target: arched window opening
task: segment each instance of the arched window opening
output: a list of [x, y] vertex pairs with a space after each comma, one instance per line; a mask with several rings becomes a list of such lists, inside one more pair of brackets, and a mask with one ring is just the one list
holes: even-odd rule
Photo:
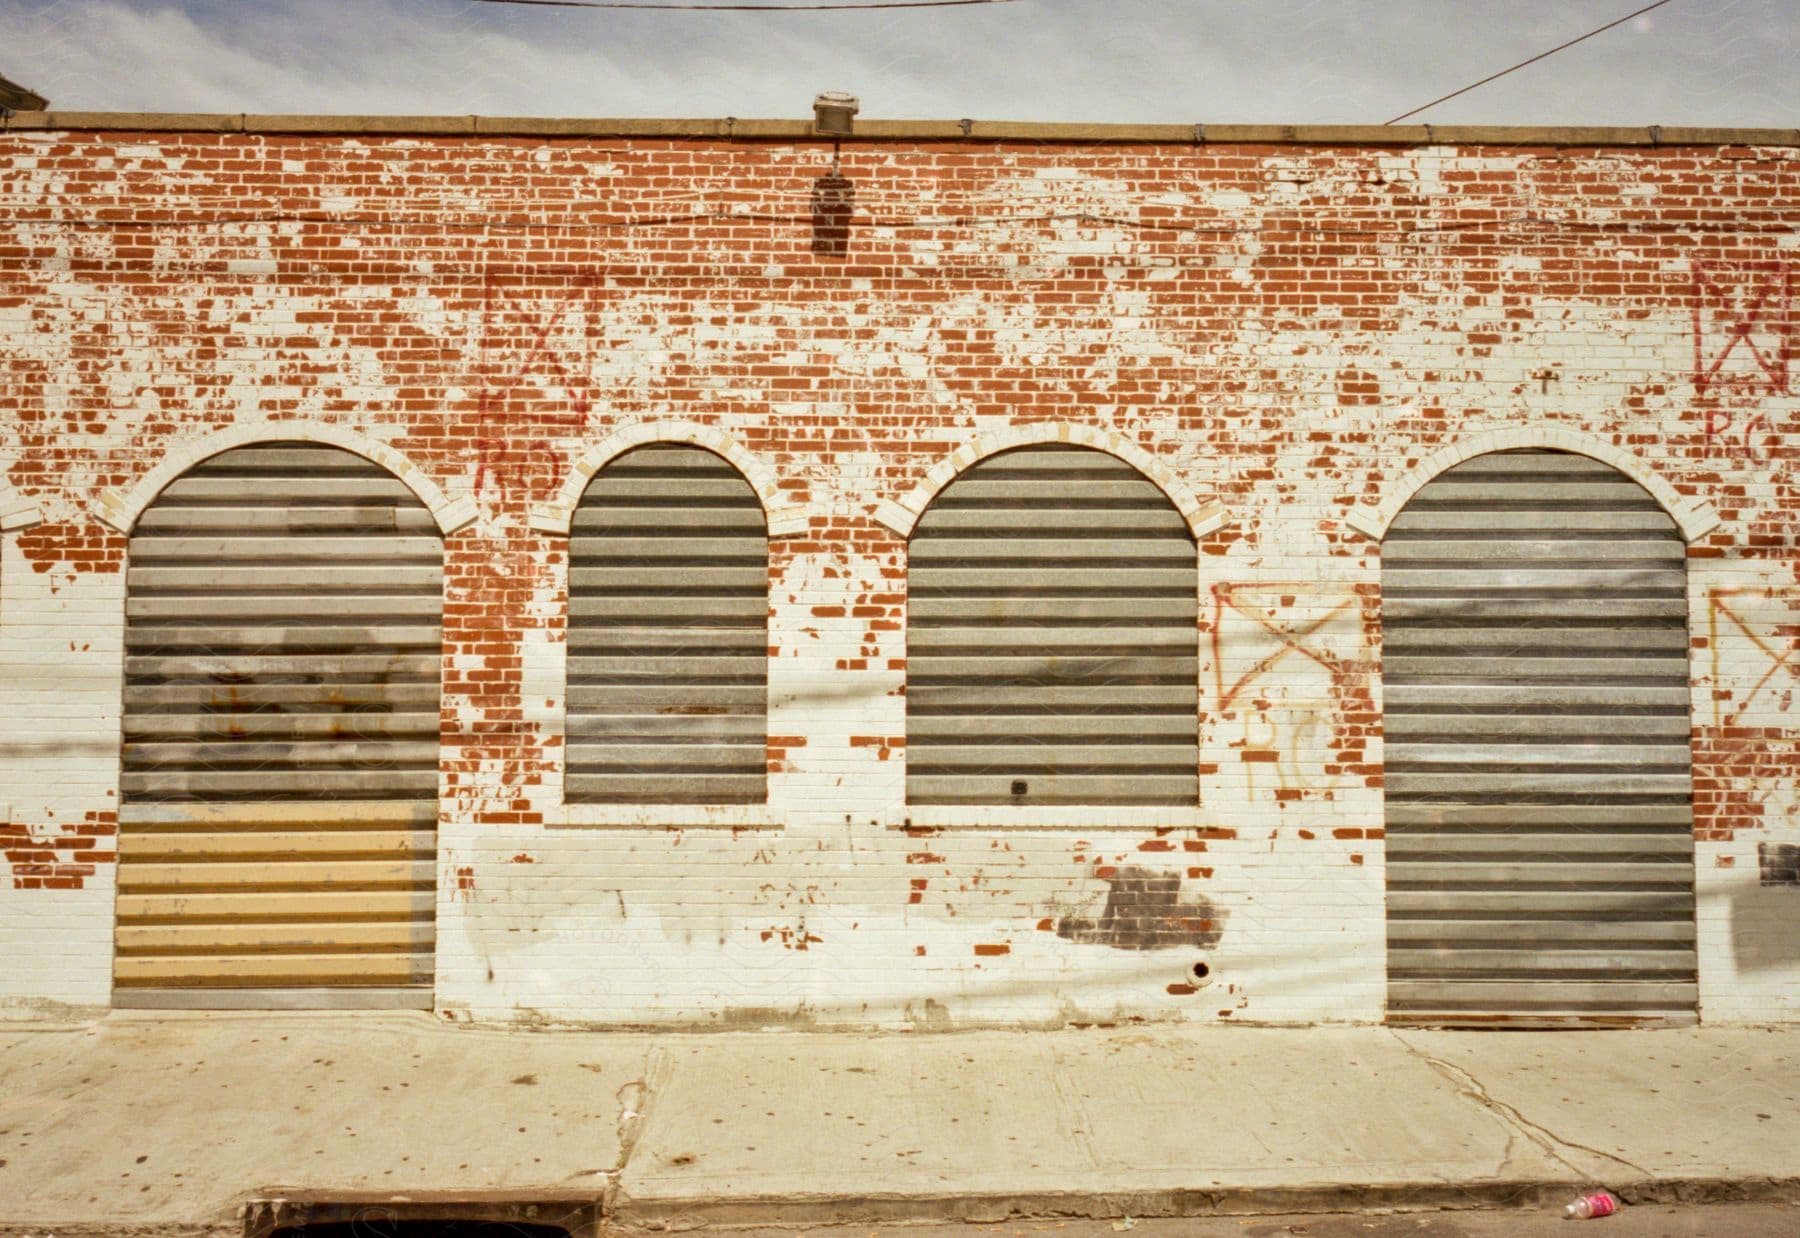
[[582, 804], [760, 804], [766, 801], [768, 538], [763, 508], [751, 484], [719, 455], [686, 445], [660, 444], [635, 449], [615, 459], [594, 477], [575, 512], [571, 529], [565, 799]]
[[907, 801], [913, 805], [1193, 805], [1197, 800], [1197, 610], [1195, 546], [1185, 521], [1165, 495], [1131, 466], [1104, 452], [1080, 447], [1044, 446], [1001, 452], [976, 464], [942, 491], [920, 519], [909, 544]]

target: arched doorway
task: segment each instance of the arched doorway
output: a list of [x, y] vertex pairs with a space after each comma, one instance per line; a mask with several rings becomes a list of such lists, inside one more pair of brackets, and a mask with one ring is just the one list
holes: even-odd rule
[[229, 449], [198, 464], [164, 489], [140, 517], [129, 540], [115, 1005], [223, 1007], [430, 1007], [433, 978], [443, 555], [438, 525], [411, 491], [386, 470], [348, 451], [299, 441]]
[[1696, 1000], [1685, 545], [1675, 523], [1644, 488], [1605, 464], [1568, 452], [1529, 450], [1484, 454], [1451, 468], [1423, 487], [1395, 519], [1382, 545], [1389, 1022], [1455, 1025], [1549, 1025], [1695, 1021]]

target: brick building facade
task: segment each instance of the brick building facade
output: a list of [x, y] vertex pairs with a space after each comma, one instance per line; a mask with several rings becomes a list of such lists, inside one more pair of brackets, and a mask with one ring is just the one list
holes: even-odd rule
[[[1687, 768], [1649, 764], [1618, 783], [1620, 805], [1693, 803], [1666, 890], [1677, 1018], [1771, 1022], [1800, 1013], [1800, 590], [1793, 286], [1800, 267], [1800, 135], [1792, 131], [1152, 129], [866, 123], [839, 149], [791, 124], [529, 121], [14, 115], [0, 134], [0, 628], [3, 753], [0, 1010], [20, 1016], [112, 1005], [125, 894], [181, 887], [141, 914], [144, 937], [251, 960], [192, 985], [307, 1002], [268, 957], [332, 954], [284, 915], [240, 941], [201, 897], [237, 888], [298, 897], [363, 888], [278, 848], [209, 853], [207, 881], [162, 862], [214, 828], [304, 827], [320, 862], [349, 822], [316, 795], [232, 814], [239, 797], [133, 815], [128, 698], [127, 617], [155, 612], [126, 571], [140, 523], [196, 465], [268, 443], [348, 452], [405, 486], [414, 534], [442, 539], [436, 811], [350, 859], [412, 898], [413, 1001], [457, 1019], [679, 1026], [1033, 1026], [1130, 1020], [1379, 1021], [1402, 974], [1392, 890], [1446, 872], [1445, 899], [1491, 884], [1510, 901], [1470, 943], [1497, 951], [1534, 892], [1622, 910], [1567, 947], [1589, 981], [1638, 967], [1632, 881], [1597, 852], [1447, 870], [1428, 856], [1396, 884], [1387, 798], [1400, 778], [1527, 778], [1540, 757], [1567, 779], [1611, 785], [1593, 745], [1465, 760], [1425, 743], [1393, 770], [1384, 761], [1383, 537], [1445, 470], [1501, 452], [1564, 453], [1665, 516], [1685, 608]], [[1190, 647], [1193, 734], [1166, 746], [1195, 789], [1138, 798], [1095, 744], [1064, 794], [909, 778], [909, 564], [931, 514], [964, 479], [1055, 508], [1062, 464], [1096, 460], [1154, 488], [1163, 528], [1193, 543]], [[725, 797], [575, 793], [570, 728], [571, 529], [596, 477], [659, 444], [709, 452], [753, 493], [767, 537], [765, 699], [766, 793]], [[1574, 1008], [1500, 961], [1492, 1018], [1553, 1019]], [[1639, 658], [1628, 644], [1589, 653], [1571, 683], [1632, 686]], [[377, 945], [355, 945], [322, 1000], [387, 992], [358, 969]], [[1008, 459], [1050, 469], [1044, 482], [979, 482], [973, 471]], [[938, 675], [1007, 650], [948, 638]], [[382, 786], [388, 763], [348, 753], [344, 785]], [[655, 699], [660, 660], [625, 669]], [[196, 665], [219, 686], [247, 682], [239, 668]], [[1672, 1017], [1662, 997], [1614, 1013]], [[1072, 625], [1070, 659], [1103, 623]]]

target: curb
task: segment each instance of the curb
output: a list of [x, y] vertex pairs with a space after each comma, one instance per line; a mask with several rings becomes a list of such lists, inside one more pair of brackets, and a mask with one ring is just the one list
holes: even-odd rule
[[1688, 1178], [1596, 1183], [1579, 1180], [1494, 1180], [1462, 1183], [1320, 1184], [1290, 1187], [1232, 1187], [922, 1195], [892, 1194], [857, 1196], [800, 1195], [787, 1197], [634, 1199], [621, 1195], [605, 1214], [609, 1230], [658, 1233], [710, 1228], [945, 1223], [990, 1224], [1030, 1220], [1142, 1218], [1195, 1218], [1236, 1216], [1534, 1208], [1558, 1207], [1583, 1189], [1604, 1186], [1629, 1206], [1655, 1204], [1800, 1204], [1800, 1177], [1779, 1178]]
[[1800, 1204], [1800, 1176], [1777, 1178], [1666, 1178], [1632, 1182], [1535, 1179], [1366, 1184], [1325, 1183], [1288, 1187], [1163, 1188], [1150, 1190], [779, 1196], [634, 1199], [622, 1196], [607, 1205], [596, 1191], [440, 1191], [390, 1195], [296, 1192], [250, 1200], [235, 1221], [122, 1223], [99, 1220], [23, 1223], [0, 1220], [0, 1238], [260, 1238], [281, 1225], [323, 1224], [376, 1215], [401, 1220], [479, 1219], [566, 1225], [574, 1238], [606, 1234], [661, 1233], [768, 1226], [819, 1227], [836, 1225], [987, 1224], [1039, 1220], [1172, 1219], [1238, 1216], [1426, 1212], [1555, 1208], [1583, 1189], [1604, 1186], [1628, 1205]]
[[217, 1223], [213, 1224], [172, 1222], [140, 1223], [77, 1222], [69, 1223], [16, 1223], [0, 1221], [0, 1238], [242, 1238], [242, 1224]]

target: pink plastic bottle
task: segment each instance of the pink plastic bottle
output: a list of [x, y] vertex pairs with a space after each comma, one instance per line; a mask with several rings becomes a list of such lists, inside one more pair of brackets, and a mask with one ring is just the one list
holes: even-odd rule
[[1616, 1198], [1607, 1192], [1602, 1191], [1583, 1196], [1566, 1206], [1565, 1215], [1567, 1219], [1590, 1219], [1612, 1215], [1618, 1210], [1619, 1204]]

